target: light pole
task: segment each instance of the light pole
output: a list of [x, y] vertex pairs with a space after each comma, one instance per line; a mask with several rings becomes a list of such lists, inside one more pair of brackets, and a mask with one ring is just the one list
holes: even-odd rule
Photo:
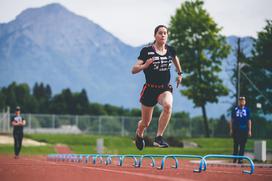
[[237, 104], [240, 96], [240, 67], [241, 51], [240, 42], [240, 38], [238, 38], [237, 43], [237, 64], [236, 68], [237, 72], [236, 87], [236, 102]]

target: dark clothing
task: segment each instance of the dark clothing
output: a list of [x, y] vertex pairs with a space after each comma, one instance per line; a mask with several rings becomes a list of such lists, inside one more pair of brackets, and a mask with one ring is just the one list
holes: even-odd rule
[[[22, 132], [23, 134], [23, 126], [13, 126], [13, 132], [20, 132], [21, 133]], [[14, 116], [11, 118], [11, 122], [16, 121], [18, 122], [24, 120], [24, 118], [20, 116]]]
[[248, 131], [244, 130], [240, 130], [234, 129], [233, 132], [233, 155], [238, 155], [243, 156], [244, 154], [245, 146], [247, 141], [248, 135]]
[[176, 55], [176, 53], [173, 47], [166, 45], [166, 47], [167, 51], [165, 55], [160, 55], [156, 53], [155, 49], [152, 44], [151, 46], [144, 47], [141, 51], [139, 56], [138, 58], [139, 60], [143, 60], [145, 64], [147, 59], [152, 58], [154, 60], [152, 64], [147, 68], [143, 70], [145, 75], [146, 83], [156, 84], [161, 85], [161, 84], [166, 85], [168, 85], [170, 81], [170, 71], [171, 65], [173, 60]]
[[[23, 136], [23, 126], [13, 126], [13, 130], [14, 144], [14, 152], [17, 157], [20, 153], [21, 148], [22, 144]], [[23, 121], [24, 119], [23, 117], [19, 116], [13, 116], [11, 120], [11, 122], [16, 121]]]
[[[247, 141], [249, 128], [248, 129], [248, 125], [250, 118], [250, 112], [248, 108], [246, 107], [237, 107], [233, 110], [232, 114], [232, 118], [233, 144], [233, 155], [238, 155], [243, 156], [244, 154], [245, 146]], [[234, 162], [236, 162], [236, 159], [234, 159]]]
[[159, 95], [164, 92], [166, 91], [170, 91], [172, 93], [173, 88], [172, 87], [171, 85], [164, 85], [150, 84], [146, 83], [143, 87], [141, 94], [140, 101], [143, 105], [151, 107], [155, 106], [157, 104]]
[[250, 119], [250, 112], [248, 108], [244, 106], [244, 107], [240, 108], [242, 107], [239, 107], [239, 106], [235, 108], [232, 113], [233, 127], [234, 128], [239, 130], [243, 130], [248, 131], [248, 123]]
[[17, 157], [20, 153], [21, 148], [22, 144], [23, 136], [23, 132], [13, 132], [14, 142], [14, 152]]
[[167, 52], [163, 55], [159, 55], [156, 51], [153, 45], [148, 46], [142, 49], [138, 58], [139, 60], [143, 60], [145, 64], [147, 59], [152, 58], [154, 60], [152, 64], [150, 64], [148, 68], [144, 69], [143, 71], [145, 75], [146, 83], [145, 83], [141, 92], [140, 102], [144, 105], [153, 107], [157, 104], [159, 95], [166, 91], [168, 91], [172, 92], [173, 89], [171, 85], [169, 85], [170, 79], [170, 71], [171, 65], [173, 60], [176, 55], [176, 53], [173, 47], [166, 45]]

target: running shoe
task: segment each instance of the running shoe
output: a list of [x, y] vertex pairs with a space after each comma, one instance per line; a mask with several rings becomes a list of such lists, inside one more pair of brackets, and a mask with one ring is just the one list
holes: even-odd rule
[[153, 145], [161, 148], [165, 148], [169, 147], [168, 143], [165, 141], [164, 140], [162, 136], [159, 136], [155, 137], [155, 142], [154, 140]]
[[145, 143], [143, 138], [139, 136], [138, 135], [136, 132], [135, 142], [137, 149], [141, 150], [139, 151], [143, 150], [144, 146], [145, 148]]

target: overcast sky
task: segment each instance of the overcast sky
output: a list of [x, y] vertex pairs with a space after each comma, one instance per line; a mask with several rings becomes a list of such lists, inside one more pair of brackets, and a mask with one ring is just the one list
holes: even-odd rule
[[[170, 17], [174, 15], [176, 10], [184, 0], [53, 0], [0, 0], [0, 23], [5, 23], [14, 19], [23, 10], [32, 7], [39, 7], [50, 3], [57, 2], [61, 4], [70, 10], [79, 15], [86, 17], [91, 20], [100, 25], [105, 29], [113, 34], [126, 43], [135, 46], [137, 46], [153, 40], [153, 31], [156, 25], [161, 24], [169, 25]], [[222, 27], [222, 34], [226, 35], [251, 36], [256, 37], [258, 32], [265, 26], [265, 19], [272, 19], [272, 0], [205, 0], [204, 8], [209, 12], [219, 26]]]

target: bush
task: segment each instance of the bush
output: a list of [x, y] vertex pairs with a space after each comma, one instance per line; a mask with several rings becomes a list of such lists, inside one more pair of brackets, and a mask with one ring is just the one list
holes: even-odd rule
[[184, 146], [182, 141], [181, 141], [176, 137], [171, 136], [167, 138], [167, 143], [168, 141], [169, 146], [176, 147], [183, 147]]

